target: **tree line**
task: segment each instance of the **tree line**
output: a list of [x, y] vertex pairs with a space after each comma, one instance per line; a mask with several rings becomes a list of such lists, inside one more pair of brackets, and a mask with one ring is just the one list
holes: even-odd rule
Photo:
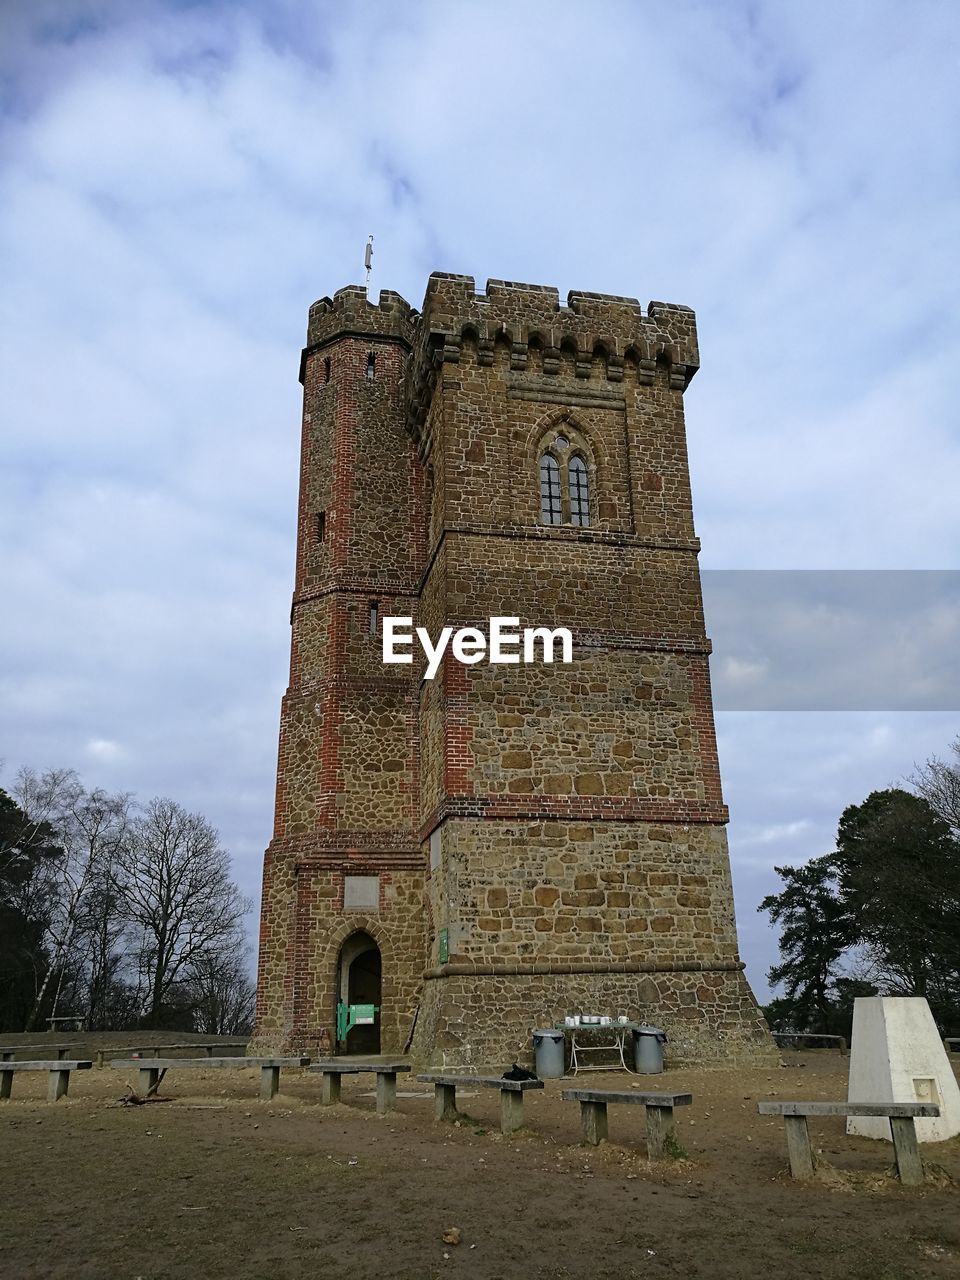
[[877, 995], [925, 996], [944, 1035], [960, 1035], [960, 736], [952, 746], [953, 760], [931, 759], [909, 779], [910, 789], [896, 788], [873, 792], [860, 804], [848, 806], [840, 817], [835, 849], [799, 867], [775, 867], [784, 885], [779, 893], [767, 896], [759, 906], [780, 929], [780, 962], [769, 969], [770, 986], [784, 991], [765, 1008], [773, 1029], [848, 1034], [855, 996]]
[[252, 905], [231, 880], [229, 855], [208, 820], [163, 797], [139, 805], [131, 795], [86, 789], [74, 770], [21, 770], [9, 792], [0, 788], [0, 1031], [43, 1031], [53, 1016], [82, 1016], [90, 1030], [146, 1028], [193, 1030], [211, 1034], [245, 1034], [252, 1024], [253, 994], [243, 922]]

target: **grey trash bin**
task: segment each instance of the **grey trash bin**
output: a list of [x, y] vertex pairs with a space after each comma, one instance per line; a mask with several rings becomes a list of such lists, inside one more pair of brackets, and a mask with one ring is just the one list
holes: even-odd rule
[[663, 1046], [667, 1039], [666, 1034], [659, 1028], [644, 1023], [632, 1028], [634, 1051], [634, 1060], [635, 1070], [641, 1074], [656, 1074], [662, 1072], [664, 1059]]
[[533, 1038], [536, 1074], [542, 1079], [554, 1079], [563, 1077], [565, 1065], [564, 1054], [564, 1032], [556, 1029], [538, 1029], [533, 1031]]

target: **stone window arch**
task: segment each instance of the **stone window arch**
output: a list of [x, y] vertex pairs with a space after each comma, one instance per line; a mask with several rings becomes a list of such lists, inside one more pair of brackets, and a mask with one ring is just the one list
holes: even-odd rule
[[576, 528], [590, 527], [593, 522], [596, 470], [587, 440], [570, 419], [560, 419], [540, 436], [536, 452], [539, 480], [540, 506], [540, 524], [548, 526], [572, 526]]

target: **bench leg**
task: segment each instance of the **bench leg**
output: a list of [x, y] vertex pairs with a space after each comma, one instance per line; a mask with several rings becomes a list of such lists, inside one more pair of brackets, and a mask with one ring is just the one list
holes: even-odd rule
[[607, 1107], [606, 1103], [600, 1102], [581, 1101], [581, 1122], [584, 1141], [595, 1146], [601, 1142], [607, 1140], [608, 1132]]
[[382, 1115], [395, 1108], [396, 1104], [396, 1072], [378, 1071], [376, 1082], [376, 1113]]
[[919, 1153], [913, 1116], [890, 1117], [891, 1131], [899, 1177], [903, 1185], [921, 1185], [924, 1178], [922, 1161]]
[[458, 1116], [456, 1105], [456, 1085], [435, 1084], [434, 1104], [434, 1115], [436, 1121], [454, 1121]]
[[10, 1099], [14, 1072], [10, 1071], [4, 1071], [0, 1070], [0, 1100]]
[[271, 1101], [279, 1091], [280, 1068], [276, 1066], [263, 1066], [261, 1070], [261, 1081], [260, 1096], [262, 1100]]
[[500, 1089], [501, 1109], [501, 1133], [506, 1134], [513, 1132], [522, 1127], [523, 1123], [523, 1094], [519, 1091]]
[[325, 1105], [336, 1104], [340, 1102], [341, 1088], [341, 1078], [339, 1073], [328, 1073], [324, 1072], [321, 1076], [321, 1103]]
[[68, 1091], [70, 1070], [51, 1070], [48, 1074], [48, 1102], [55, 1102], [60, 1098], [67, 1095]]
[[814, 1161], [810, 1142], [806, 1116], [789, 1116], [784, 1116], [786, 1138], [791, 1174], [795, 1180], [808, 1180], [814, 1177]]
[[142, 1067], [138, 1069], [138, 1093], [142, 1096], [146, 1096], [157, 1084], [159, 1077], [159, 1069], [152, 1067]]
[[647, 1146], [648, 1158], [652, 1160], [659, 1160], [664, 1157], [666, 1140], [673, 1134], [673, 1106], [658, 1106], [646, 1105]]
[[12, 1060], [14, 1055], [12, 1050], [4, 1050], [0, 1055], [0, 1060], [4, 1061], [8, 1061]]

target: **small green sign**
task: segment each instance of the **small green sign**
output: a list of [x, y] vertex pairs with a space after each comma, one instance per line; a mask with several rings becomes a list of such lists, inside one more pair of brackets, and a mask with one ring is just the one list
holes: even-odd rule
[[448, 960], [448, 930], [445, 928], [440, 930], [439, 937], [439, 962], [444, 965]]
[[350, 1031], [354, 1026], [375, 1024], [377, 1007], [371, 1004], [350, 1004], [338, 1003], [337, 1008], [337, 1041], [345, 1041]]

